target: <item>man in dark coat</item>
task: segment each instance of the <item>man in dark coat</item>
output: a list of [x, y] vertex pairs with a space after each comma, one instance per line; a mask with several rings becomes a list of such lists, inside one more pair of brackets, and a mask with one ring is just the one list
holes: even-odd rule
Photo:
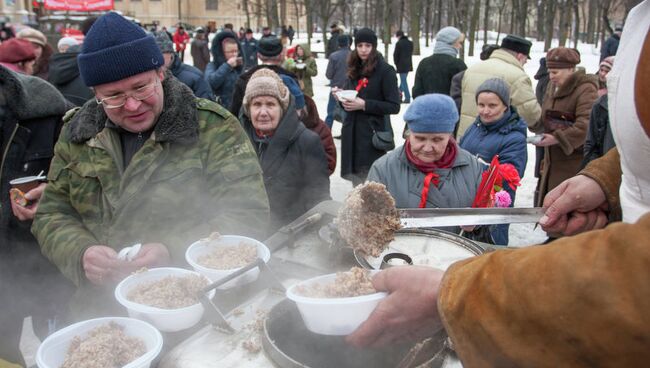
[[191, 43], [191, 54], [193, 59], [193, 63], [196, 68], [205, 73], [206, 66], [210, 61], [210, 52], [207, 39], [206, 34], [204, 29], [199, 27], [196, 31], [195, 36]]
[[0, 357], [20, 364], [24, 364], [19, 344], [24, 317], [31, 315], [37, 335], [44, 338], [48, 333], [48, 323], [54, 328], [64, 327], [55, 325], [57, 316], [61, 317], [74, 288], [41, 253], [39, 245], [29, 230], [45, 185], [44, 183], [25, 194], [33, 203], [23, 207], [10, 200], [10, 181], [17, 178], [47, 173], [54, 150], [54, 146], [62, 125], [61, 119], [67, 109], [72, 107], [54, 87], [42, 79], [13, 72], [0, 65], [0, 149], [2, 168], [0, 176], [0, 288], [2, 311], [0, 315]]
[[[328, 65], [326, 71], [326, 76], [330, 81], [330, 87], [335, 87], [344, 89], [348, 80], [347, 73], [347, 59], [350, 52], [351, 38], [347, 35], [342, 35], [338, 37], [339, 46], [340, 48], [329, 56]], [[345, 112], [343, 109], [339, 108], [333, 95], [330, 92], [327, 109], [327, 115], [324, 123], [331, 129], [332, 128], [335, 116], [335, 109], [339, 111], [341, 116], [339, 116], [341, 123], [345, 117]]]
[[409, 40], [402, 30], [397, 30], [396, 35], [399, 39], [395, 46], [393, 57], [396, 70], [400, 77], [400, 84], [399, 86], [400, 90], [403, 94], [403, 103], [410, 103], [411, 98], [407, 80], [408, 73], [413, 70], [412, 62], [413, 46], [413, 42]]
[[81, 78], [77, 61], [77, 57], [80, 51], [80, 46], [71, 46], [66, 52], [54, 54], [50, 60], [48, 81], [58, 89], [68, 101], [77, 106], [82, 106], [85, 102], [94, 97], [94, 93], [84, 84]]
[[620, 41], [620, 38], [623, 30], [623, 26], [616, 26], [614, 33], [606, 40], [601, 49], [601, 53], [600, 60], [601, 61], [607, 57], [616, 55]]
[[340, 35], [340, 29], [339, 29], [337, 24], [333, 23], [330, 27], [331, 36], [327, 43], [326, 48], [326, 55], [325, 53], [326, 58], [330, 58], [329, 57], [333, 52], [337, 51], [339, 47], [338, 38]]
[[247, 70], [253, 67], [258, 65], [258, 60], [257, 56], [258, 48], [258, 40], [254, 38], [252, 30], [248, 28], [245, 33], [245, 39], [241, 42], [241, 46], [244, 54], [245, 62], [244, 66], [244, 70]]
[[191, 89], [195, 96], [214, 100], [214, 95], [209, 86], [203, 77], [203, 73], [198, 69], [182, 62], [182, 60], [174, 51], [172, 42], [164, 31], [158, 31], [153, 33], [155, 40], [163, 55], [165, 62], [165, 66], [174, 76]]

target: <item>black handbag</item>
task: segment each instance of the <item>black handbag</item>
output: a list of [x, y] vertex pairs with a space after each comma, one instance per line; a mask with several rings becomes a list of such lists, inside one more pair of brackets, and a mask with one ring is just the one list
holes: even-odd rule
[[372, 144], [377, 150], [384, 151], [389, 151], [395, 148], [394, 137], [393, 131], [390, 122], [390, 117], [386, 116], [384, 119], [384, 126], [385, 130], [378, 130], [373, 128]]

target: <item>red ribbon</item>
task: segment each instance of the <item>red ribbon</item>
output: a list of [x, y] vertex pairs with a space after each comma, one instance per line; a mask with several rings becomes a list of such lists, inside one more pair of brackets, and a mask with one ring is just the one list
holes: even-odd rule
[[366, 87], [367, 87], [368, 83], [368, 79], [367, 78], [363, 78], [359, 80], [357, 85], [355, 89], [356, 89], [357, 93], [358, 92], [362, 89]]
[[427, 174], [425, 178], [421, 195], [421, 200], [419, 204], [419, 208], [425, 208], [431, 182], [437, 187], [439, 183], [439, 175], [433, 172], [431, 172]]

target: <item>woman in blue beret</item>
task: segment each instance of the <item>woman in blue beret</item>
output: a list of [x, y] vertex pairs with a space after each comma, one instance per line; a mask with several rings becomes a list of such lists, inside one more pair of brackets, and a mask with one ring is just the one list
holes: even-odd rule
[[[459, 147], [453, 137], [453, 132], [459, 116], [453, 99], [443, 94], [426, 94], [415, 98], [404, 115], [409, 131], [405, 144], [395, 149], [379, 159], [372, 165], [367, 180], [384, 184], [395, 200], [397, 208], [458, 208], [471, 207], [481, 180], [481, 175], [485, 168], [477, 159], [468, 152]], [[459, 233], [460, 227], [443, 229]]]
[[[527, 161], [527, 124], [518, 114], [515, 107], [510, 105], [510, 90], [508, 84], [501, 78], [491, 78], [482, 83], [477, 90], [475, 96], [479, 115], [463, 136], [460, 142], [460, 147], [466, 150], [484, 161], [489, 163], [495, 155], [499, 155], [499, 163], [504, 164], [513, 164], [521, 179], [523, 177]], [[495, 244], [507, 246], [509, 225], [503, 224], [494, 227], [492, 234]], [[506, 184], [504, 188], [508, 193], [511, 200], [510, 207], [514, 205], [515, 190]]]

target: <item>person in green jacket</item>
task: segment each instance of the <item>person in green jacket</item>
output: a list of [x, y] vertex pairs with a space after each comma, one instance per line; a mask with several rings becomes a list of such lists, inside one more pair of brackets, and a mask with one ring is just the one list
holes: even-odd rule
[[312, 77], [317, 76], [317, 64], [311, 53], [309, 45], [305, 43], [306, 44], [300, 44], [295, 47], [295, 51], [292, 57], [285, 60], [283, 68], [293, 73], [297, 76], [300, 86], [304, 93], [310, 97], [314, 96], [313, 90]]
[[[56, 146], [48, 177], [49, 182], [39, 205], [32, 227], [42, 251], [78, 288], [70, 304], [69, 321], [119, 313], [112, 294], [117, 282], [140, 268], [170, 265], [184, 266], [184, 252], [191, 243], [216, 231], [225, 234], [241, 234], [260, 238], [268, 222], [269, 206], [258, 161], [254, 150], [237, 119], [216, 103], [195, 97], [189, 88], [170, 75], [163, 73], [163, 57], [153, 38], [117, 13], [107, 13], [98, 19], [86, 37], [79, 61], [81, 75], [86, 85], [93, 88], [96, 99], [66, 114], [64, 127]], [[131, 262], [118, 260], [116, 255], [122, 247], [142, 243], [141, 251]]]

